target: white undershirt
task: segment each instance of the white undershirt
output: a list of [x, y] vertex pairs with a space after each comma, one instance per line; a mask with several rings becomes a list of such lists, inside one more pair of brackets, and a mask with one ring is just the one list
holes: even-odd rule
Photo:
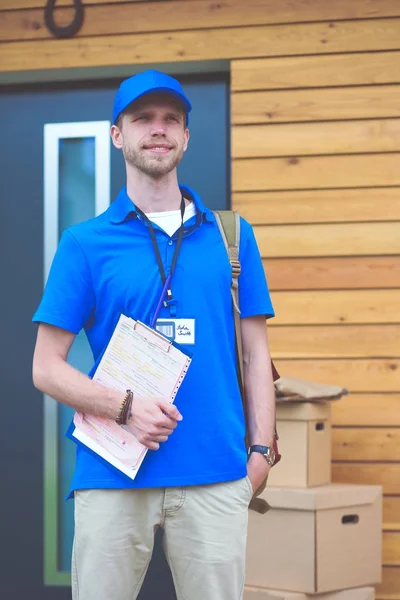
[[[162, 229], [171, 237], [179, 228], [181, 224], [181, 210], [179, 209], [177, 210], [160, 212], [150, 213], [145, 213], [149, 220], [156, 224]], [[185, 207], [184, 217], [183, 221], [185, 222], [192, 217], [196, 215], [196, 209], [195, 205], [192, 201], [188, 206]]]

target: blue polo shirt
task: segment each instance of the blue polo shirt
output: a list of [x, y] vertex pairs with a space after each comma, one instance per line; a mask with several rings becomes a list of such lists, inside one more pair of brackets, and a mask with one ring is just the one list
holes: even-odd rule
[[[176, 305], [176, 318], [195, 318], [195, 345], [185, 347], [192, 355], [192, 362], [175, 402], [184, 419], [158, 451], [149, 451], [134, 481], [129, 481], [79, 445], [71, 490], [87, 488], [127, 488], [160, 487], [205, 484], [237, 479], [245, 476], [247, 458], [244, 442], [245, 424], [236, 371], [233, 310], [230, 290], [231, 270], [226, 251], [213, 214], [194, 191], [182, 185], [181, 192], [195, 202], [197, 215], [185, 223], [185, 233], [172, 282], [172, 290]], [[117, 198], [103, 214], [64, 231], [50, 271], [42, 300], [32, 321], [46, 323], [76, 333], [84, 328], [96, 363], [109, 340], [121, 313], [150, 325], [162, 288], [162, 284], [148, 227], [139, 217], [124, 188]], [[241, 318], [259, 315], [270, 317], [274, 315], [262, 264], [252, 228], [242, 217], [239, 256], [242, 268], [239, 280]], [[155, 233], [165, 270], [168, 275], [176, 244], [176, 234], [171, 238], [154, 224]], [[169, 308], [163, 308], [159, 318], [171, 318]]]

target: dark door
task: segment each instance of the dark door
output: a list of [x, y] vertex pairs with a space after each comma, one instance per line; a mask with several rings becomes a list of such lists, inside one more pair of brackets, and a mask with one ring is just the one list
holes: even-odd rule
[[[2, 344], [1, 349], [1, 409], [3, 428], [0, 436], [1, 500], [1, 555], [0, 598], [37, 600], [70, 598], [69, 581], [73, 502], [65, 499], [74, 459], [74, 444], [65, 440], [63, 434], [72, 412], [38, 393], [32, 386], [31, 366], [36, 330], [30, 319], [40, 299], [48, 267], [62, 230], [105, 209], [124, 183], [125, 175], [122, 157], [111, 145], [107, 134], [114, 96], [119, 80], [88, 85], [63, 85], [1, 89], [0, 116], [3, 139], [1, 151], [1, 214], [0, 227]], [[191, 137], [190, 146], [179, 169], [180, 181], [194, 187], [210, 208], [227, 208], [229, 195], [228, 84], [225, 75], [181, 79], [194, 107], [190, 123]], [[175, 598], [171, 579], [157, 538], [153, 560], [140, 596], [141, 600], [162, 596], [167, 600]], [[90, 356], [84, 337], [79, 335], [73, 347], [70, 360], [84, 371], [90, 367]]]

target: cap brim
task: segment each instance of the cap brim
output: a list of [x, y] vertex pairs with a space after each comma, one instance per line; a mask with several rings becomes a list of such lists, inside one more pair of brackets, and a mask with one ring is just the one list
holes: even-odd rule
[[153, 94], [160, 93], [164, 93], [171, 96], [177, 100], [181, 104], [183, 109], [187, 116], [188, 121], [188, 115], [192, 108], [191, 103], [185, 95], [178, 92], [177, 91], [167, 87], [154, 87], [156, 88], [149, 89], [138, 95], [120, 108], [118, 115], [114, 118], [114, 124], [121, 113], [138, 100], [146, 96]]

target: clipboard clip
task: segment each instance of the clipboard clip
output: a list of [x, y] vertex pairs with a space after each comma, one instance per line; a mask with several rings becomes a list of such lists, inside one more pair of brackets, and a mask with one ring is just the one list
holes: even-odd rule
[[[165, 352], [167, 352], [168, 353], [172, 345], [172, 342], [165, 337], [164, 335], [140, 321], [134, 321], [133, 330], [134, 328], [135, 332], [138, 325], [143, 328], [149, 333], [153, 336], [157, 337], [162, 343], [165, 347]], [[149, 341], [148, 339], [149, 343], [153, 343], [150, 339]]]

